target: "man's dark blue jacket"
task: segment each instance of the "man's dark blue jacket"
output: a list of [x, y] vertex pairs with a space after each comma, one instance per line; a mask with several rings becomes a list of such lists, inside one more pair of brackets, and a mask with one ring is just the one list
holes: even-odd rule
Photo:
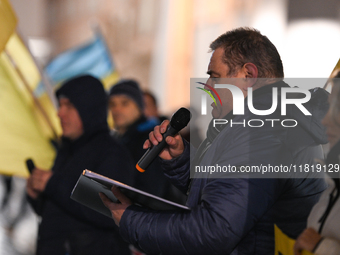
[[[184, 193], [190, 188], [187, 204], [192, 210], [188, 212], [161, 212], [153, 211], [132, 205], [124, 213], [120, 222], [120, 232], [124, 239], [131, 243], [137, 245], [150, 254], [218, 254], [274, 254], [274, 224], [278, 225], [281, 230], [294, 239], [306, 226], [306, 219], [312, 207], [318, 200], [321, 193], [326, 187], [324, 180], [320, 178], [306, 178], [314, 176], [309, 174], [302, 176], [286, 175], [280, 176], [288, 178], [250, 178], [251, 175], [241, 175], [237, 178], [227, 178], [228, 176], [200, 173], [199, 178], [189, 179], [190, 160], [196, 151], [185, 142], [185, 149], [182, 155], [170, 161], [163, 161], [164, 172]], [[298, 125], [293, 128], [285, 128], [277, 121], [272, 128], [272, 123], [267, 121], [263, 127], [257, 128], [242, 125], [226, 126], [215, 138], [199, 164], [201, 166], [253, 166], [268, 165], [277, 166], [281, 164], [286, 166], [306, 164], [313, 165], [315, 157], [323, 157], [320, 144], [326, 142], [324, 129], [320, 122], [327, 110], [327, 92], [320, 90], [312, 92], [312, 99], [304, 105], [313, 115], [306, 116], [293, 106], [289, 106], [287, 110], [287, 116], [280, 116], [280, 103], [277, 111], [270, 116], [257, 116], [251, 113], [245, 103], [245, 116], [234, 116], [233, 122], [247, 122], [251, 119], [297, 119]], [[269, 109], [272, 104], [272, 87], [289, 87], [283, 81], [266, 86], [254, 91], [254, 109]]]

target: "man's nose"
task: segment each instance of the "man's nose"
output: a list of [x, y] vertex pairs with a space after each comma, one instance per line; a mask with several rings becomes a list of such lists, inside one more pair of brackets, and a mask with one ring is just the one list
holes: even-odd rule
[[112, 106], [110, 109], [112, 113], [115, 113], [120, 112], [121, 108], [119, 105], [114, 105], [116, 106]]
[[63, 107], [59, 107], [57, 114], [59, 118], [62, 118], [65, 114], [65, 109], [64, 111]]
[[214, 87], [214, 85], [215, 85], [212, 78], [208, 78], [208, 79], [205, 84], [204, 89], [209, 90], [211, 90], [210, 86], [211, 87], [215, 88]]

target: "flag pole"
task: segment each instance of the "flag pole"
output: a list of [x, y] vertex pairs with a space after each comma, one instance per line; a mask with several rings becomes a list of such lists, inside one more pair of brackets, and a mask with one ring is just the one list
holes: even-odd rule
[[[114, 66], [114, 61], [109, 48], [106, 41], [104, 36], [102, 32], [99, 24], [96, 19], [94, 19], [90, 21], [89, 24], [91, 28], [91, 29], [95, 35], [98, 35], [101, 39], [105, 48], [108, 53], [111, 64], [113, 68], [116, 68], [116, 66]], [[118, 73], [118, 70], [117, 71]]]
[[22, 81], [25, 87], [33, 98], [34, 103], [42, 114], [43, 117], [48, 125], [51, 129], [54, 137], [54, 140], [58, 141], [58, 137], [57, 133], [52, 124], [46, 112], [39, 101], [34, 94], [28, 83], [26, 79], [19, 68], [18, 67], [12, 57], [10, 53], [6, 49], [3, 51], [5, 54], [9, 59], [13, 67]]

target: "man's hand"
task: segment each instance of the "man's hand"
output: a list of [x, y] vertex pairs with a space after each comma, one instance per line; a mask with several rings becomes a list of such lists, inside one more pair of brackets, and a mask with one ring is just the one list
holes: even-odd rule
[[101, 193], [99, 193], [99, 195], [103, 202], [106, 207], [111, 211], [112, 217], [114, 220], [117, 226], [119, 226], [119, 225], [121, 218], [127, 207], [131, 205], [133, 203], [126, 196], [122, 194], [118, 187], [114, 186], [113, 186], [111, 190], [114, 195], [120, 202], [121, 203], [115, 203], [110, 200], [105, 194]]
[[[180, 135], [178, 134], [177, 134], [173, 137], [169, 136], [166, 138], [166, 142], [168, 145], [162, 151], [159, 155], [159, 157], [166, 160], [170, 160], [177, 157], [182, 154], [184, 150], [184, 146], [183, 141]], [[152, 146], [150, 145], [156, 145], [163, 140], [163, 138], [162, 134], [164, 134], [165, 133], [170, 122], [169, 120], [164, 120], [161, 125], [154, 127], [154, 131], [150, 132], [148, 141], [147, 139], [143, 146], [144, 150]]]
[[33, 189], [32, 182], [32, 176], [30, 176], [27, 180], [26, 187], [26, 191], [29, 197], [31, 197], [33, 199], [37, 199], [40, 193], [41, 192], [38, 192]]
[[32, 171], [32, 173], [29, 179], [31, 179], [31, 186], [35, 192], [40, 192], [40, 193], [44, 191], [47, 183], [53, 174], [53, 172], [51, 171], [47, 171], [36, 168]]
[[316, 232], [313, 228], [308, 228], [304, 230], [297, 239], [294, 246], [294, 254], [296, 255], [300, 255], [303, 249], [307, 251], [312, 252], [315, 247], [320, 240], [322, 238], [320, 234]]

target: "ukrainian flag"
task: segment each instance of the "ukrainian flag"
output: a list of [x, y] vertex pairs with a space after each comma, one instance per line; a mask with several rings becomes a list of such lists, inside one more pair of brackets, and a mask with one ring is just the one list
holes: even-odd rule
[[[62, 53], [52, 60], [44, 70], [55, 88], [59, 86], [64, 81], [75, 76], [86, 74], [90, 74], [102, 81], [106, 89], [107, 89], [114, 83], [118, 81], [118, 76], [103, 37], [98, 32], [91, 41], [85, 44]], [[44, 87], [40, 84], [34, 94], [39, 97], [44, 93]]]

